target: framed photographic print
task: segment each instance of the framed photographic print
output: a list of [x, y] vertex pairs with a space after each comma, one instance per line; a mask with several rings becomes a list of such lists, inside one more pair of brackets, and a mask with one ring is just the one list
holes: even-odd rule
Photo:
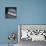
[[5, 18], [16, 18], [16, 7], [5, 7]]

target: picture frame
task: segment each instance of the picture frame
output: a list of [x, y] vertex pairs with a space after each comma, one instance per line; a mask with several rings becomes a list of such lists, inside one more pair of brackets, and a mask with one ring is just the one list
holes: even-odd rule
[[16, 15], [17, 11], [16, 7], [5, 7], [5, 18], [16, 18]]

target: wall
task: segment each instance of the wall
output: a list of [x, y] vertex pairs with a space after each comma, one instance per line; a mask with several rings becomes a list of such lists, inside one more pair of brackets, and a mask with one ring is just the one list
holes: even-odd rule
[[23, 2], [22, 7], [23, 11], [22, 9], [22, 13], [20, 21], [21, 24], [46, 24], [46, 0], [26, 0], [24, 1], [25, 0], [21, 1]]
[[[13, 33], [13, 31], [17, 33], [18, 32], [17, 27], [18, 24], [46, 24], [46, 0], [0, 0], [0, 44], [4, 44], [9, 42], [8, 41], [7, 37], [10, 31], [11, 32], [12, 31]], [[13, 7], [17, 7], [17, 18], [15, 19], [6, 19], [5, 16], [5, 7], [9, 7], [9, 6]]]

